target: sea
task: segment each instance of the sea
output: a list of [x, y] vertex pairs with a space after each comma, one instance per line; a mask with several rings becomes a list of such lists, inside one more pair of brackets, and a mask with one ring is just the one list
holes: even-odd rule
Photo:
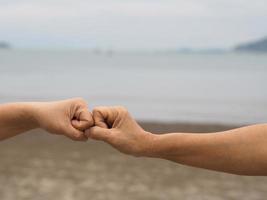
[[0, 50], [0, 103], [23, 101], [49, 101], [77, 97], [81, 97], [87, 100], [90, 110], [97, 106], [109, 106], [122, 105], [128, 108], [129, 112], [138, 120], [147, 121], [172, 122], [245, 124], [267, 123], [267, 54], [239, 53], [230, 52], [226, 53], [175, 53], [143, 52], [112, 52], [104, 53], [85, 50], [54, 50], [12, 49], [10, 50]]

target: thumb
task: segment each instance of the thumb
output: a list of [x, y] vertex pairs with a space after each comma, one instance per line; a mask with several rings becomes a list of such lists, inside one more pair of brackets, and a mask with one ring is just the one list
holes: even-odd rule
[[87, 137], [85, 137], [84, 133], [81, 131], [75, 128], [71, 125], [67, 127], [65, 131], [65, 135], [71, 139], [77, 141], [86, 141], [87, 139]]
[[110, 139], [111, 135], [111, 130], [109, 129], [104, 128], [96, 126], [95, 126], [91, 128], [86, 130], [85, 132], [85, 136], [89, 138], [97, 140], [108, 141]]
[[75, 112], [74, 117], [71, 122], [73, 127], [81, 131], [83, 131], [93, 126], [94, 124], [94, 120], [92, 115], [87, 108], [81, 108]]
[[94, 121], [93, 120], [92, 118], [90, 121], [85, 121], [75, 120], [77, 119], [73, 120], [72, 119], [71, 123], [73, 127], [81, 131], [83, 131], [93, 126]]

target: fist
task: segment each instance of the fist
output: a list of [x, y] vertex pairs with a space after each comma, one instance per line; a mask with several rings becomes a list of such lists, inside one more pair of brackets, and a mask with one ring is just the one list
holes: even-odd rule
[[87, 139], [84, 134], [84, 131], [94, 125], [94, 122], [91, 114], [88, 110], [87, 103], [83, 99], [79, 98], [71, 99], [61, 101], [51, 102], [40, 102], [34, 104], [35, 112], [35, 118], [39, 127], [42, 128], [51, 133], [65, 135], [73, 140], [80, 141], [86, 141]]
[[136, 122], [130, 115], [127, 110], [123, 107], [117, 106], [119, 107], [98, 107], [93, 110], [93, 117], [95, 122], [95, 126], [85, 131], [85, 135], [90, 138], [107, 142], [121, 152], [124, 153], [136, 156], [145, 156], [149, 151], [152, 146], [153, 142], [153, 134], [144, 131]]

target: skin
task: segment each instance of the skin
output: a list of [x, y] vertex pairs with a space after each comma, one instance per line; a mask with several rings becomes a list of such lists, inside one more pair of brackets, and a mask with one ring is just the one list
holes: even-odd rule
[[64, 135], [75, 141], [86, 141], [87, 139], [84, 134], [84, 131], [94, 125], [94, 122], [91, 114], [88, 110], [87, 104], [82, 98], [78, 98], [60, 101], [52, 102], [41, 102], [19, 103], [12, 103], [8, 104], [0, 105], [0, 141], [17, 135], [24, 132], [37, 128], [41, 128], [53, 134]]
[[86, 136], [93, 139], [107, 142], [121, 152], [135, 156], [142, 156], [166, 159], [178, 163], [191, 166], [240, 175], [267, 175], [267, 124], [262, 124], [221, 132], [203, 134], [189, 133], [170, 133], [158, 135], [143, 130], [130, 115], [126, 109], [122, 107], [98, 107], [93, 110], [93, 116], [96, 126], [85, 131]]

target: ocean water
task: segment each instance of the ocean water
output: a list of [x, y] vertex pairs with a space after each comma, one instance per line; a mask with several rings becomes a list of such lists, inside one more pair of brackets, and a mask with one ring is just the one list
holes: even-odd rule
[[136, 53], [94, 54], [85, 50], [74, 51], [46, 50], [1, 50], [0, 55], [0, 102], [21, 101], [35, 101], [54, 100], [80, 96], [84, 98], [89, 102], [89, 109], [99, 105], [123, 105], [127, 107], [134, 117], [140, 120], [152, 120], [172, 122], [202, 122], [243, 124], [267, 122], [267, 54], [237, 54], [233, 53], [217, 54], [149, 54]]

